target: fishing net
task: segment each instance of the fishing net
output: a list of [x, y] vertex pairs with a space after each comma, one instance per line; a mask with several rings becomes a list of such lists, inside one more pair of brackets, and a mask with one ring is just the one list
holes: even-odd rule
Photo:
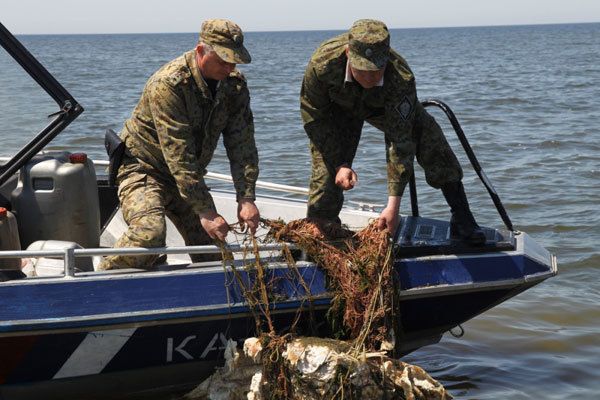
[[[368, 352], [379, 350], [392, 350], [394, 346], [394, 334], [399, 332], [397, 302], [393, 270], [392, 250], [388, 233], [377, 228], [376, 221], [356, 233], [337, 224], [317, 219], [307, 218], [286, 223], [279, 220], [262, 220], [263, 225], [268, 229], [268, 234], [260, 241], [269, 242], [292, 243], [304, 252], [307, 258], [318, 264], [326, 272], [328, 292], [332, 299], [327, 315], [334, 337], [344, 339], [348, 357], [357, 359]], [[295, 399], [294, 382], [300, 382], [298, 377], [283, 356], [289, 343], [295, 339], [294, 328], [300, 317], [300, 310], [291, 328], [284, 336], [278, 333], [270, 311], [276, 296], [273, 290], [275, 282], [261, 258], [256, 238], [251, 238], [253, 258], [241, 267], [234, 267], [233, 255], [224, 250], [224, 263], [231, 266], [236, 281], [253, 313], [262, 348], [263, 381], [262, 394], [264, 399]], [[328, 389], [328, 398], [337, 399], [356, 398], [357, 388], [351, 378], [351, 370], [341, 365], [336, 373], [335, 385]], [[310, 288], [298, 271], [291, 250], [284, 245], [283, 256], [291, 273], [304, 288], [307, 295], [302, 301], [307, 302], [311, 321], [314, 317]]]
[[326, 272], [328, 279], [328, 288], [332, 296], [332, 303], [328, 315], [336, 337], [352, 340], [355, 350], [374, 350], [380, 348], [382, 344], [388, 350], [397, 320], [397, 314], [393, 307], [395, 294], [392, 272], [393, 263], [392, 252], [388, 233], [377, 228], [376, 221], [356, 233], [330, 222], [311, 218], [306, 218], [285, 224], [281, 221], [264, 221], [270, 229], [270, 237], [279, 242], [291, 242], [299, 247]]

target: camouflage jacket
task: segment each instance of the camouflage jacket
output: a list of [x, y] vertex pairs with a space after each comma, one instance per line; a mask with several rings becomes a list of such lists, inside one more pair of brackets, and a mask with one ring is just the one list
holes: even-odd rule
[[194, 50], [189, 51], [160, 68], [147, 82], [140, 100], [129, 119], [125, 123], [121, 136], [131, 156], [135, 157], [143, 170], [168, 184], [175, 184], [183, 199], [188, 202], [197, 214], [214, 206], [204, 179], [206, 168], [212, 157], [222, 132], [231, 172], [238, 198], [255, 198], [255, 185], [258, 175], [258, 156], [254, 138], [253, 116], [250, 107], [249, 93], [245, 79], [237, 69], [227, 78], [219, 83], [214, 99], [197, 66]]
[[[413, 74], [405, 60], [392, 49], [384, 76], [383, 86], [365, 89], [356, 82], [345, 82], [347, 58], [345, 52], [345, 46], [348, 42], [348, 34], [342, 34], [323, 43], [312, 56], [306, 69], [301, 91], [301, 113], [305, 129], [312, 143], [322, 154], [328, 169], [333, 170], [343, 164], [351, 165], [356, 147], [348, 145], [349, 141], [358, 140], [360, 132], [350, 134], [346, 125], [333, 115], [339, 113], [368, 122], [384, 132], [386, 145], [386, 156], [388, 176], [388, 191], [390, 195], [401, 196], [413, 170], [413, 161], [415, 154], [415, 144], [413, 140], [413, 128], [431, 125], [428, 116], [417, 98], [415, 80]], [[422, 120], [426, 114], [428, 117], [426, 123]]]

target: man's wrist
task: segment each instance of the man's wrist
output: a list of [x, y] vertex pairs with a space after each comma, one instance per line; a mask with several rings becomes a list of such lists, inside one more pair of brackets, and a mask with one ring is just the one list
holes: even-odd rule
[[204, 218], [209, 219], [213, 219], [218, 215], [217, 212], [211, 209], [208, 209], [199, 213], [198, 214], [198, 215], [200, 219]]
[[343, 163], [341, 164], [335, 168], [336, 173], [342, 168], [347, 168], [351, 169], [353, 168], [349, 165], [351, 164], [345, 163]]
[[400, 206], [401, 200], [401, 196], [388, 196], [388, 199], [387, 208], [390, 208], [398, 210]]

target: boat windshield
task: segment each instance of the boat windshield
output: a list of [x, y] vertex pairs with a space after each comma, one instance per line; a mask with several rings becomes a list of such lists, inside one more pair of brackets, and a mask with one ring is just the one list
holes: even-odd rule
[[[2, 100], [1, 127], [3, 141], [2, 152], [15, 154], [0, 167], [0, 185], [10, 178], [17, 170], [42, 149], [84, 110], [67, 91], [39, 61], [27, 49], [23, 44], [35, 45], [35, 36], [23, 36], [23, 43], [13, 35], [0, 22], [0, 46], [4, 49], [0, 55], [0, 95]], [[55, 103], [54, 108], [48, 98], [53, 99]], [[40, 130], [35, 136], [33, 132]], [[27, 74], [31, 78], [26, 80]]]
[[[49, 95], [15, 60], [4, 48], [0, 48], [0, 100], [1, 107], [0, 116], [0, 135], [2, 139], [2, 146], [0, 146], [0, 156], [5, 160], [15, 154], [34, 138], [36, 134], [44, 129], [50, 121], [49, 115], [57, 112], [57, 105]], [[35, 42], [35, 37], [19, 37], [24, 45], [35, 51], [35, 47], [27, 42]]]

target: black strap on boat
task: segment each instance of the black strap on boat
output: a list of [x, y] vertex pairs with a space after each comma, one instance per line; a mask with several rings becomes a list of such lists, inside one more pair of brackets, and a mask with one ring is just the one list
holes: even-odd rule
[[0, 44], [15, 60], [59, 105], [59, 111], [49, 116], [54, 118], [50, 123], [4, 165], [0, 167], [0, 186], [11, 177], [15, 172], [25, 164], [71, 123], [84, 110], [81, 106], [69, 93], [23, 45], [0, 23]]
[[415, 178], [414, 171], [409, 180], [409, 188], [410, 192], [411, 206], [412, 216], [415, 217], [419, 217], [419, 212], [417, 195]]
[[116, 186], [116, 180], [119, 168], [122, 163], [123, 158], [125, 151], [125, 144], [115, 132], [111, 129], [107, 129], [105, 133], [105, 146], [109, 160], [109, 167], [108, 182], [110, 187]]
[[[472, 166], [488, 192], [497, 210], [505, 225], [510, 231], [514, 231], [512, 223], [495, 189], [480, 165], [468, 141], [464, 132], [455, 115], [448, 105], [441, 101], [436, 99], [429, 99], [422, 102], [423, 107], [430, 107], [434, 106], [439, 108], [445, 113], [456, 133], [462, 146], [465, 151]], [[414, 172], [409, 181], [412, 212], [413, 216], [419, 216], [415, 179]]]

